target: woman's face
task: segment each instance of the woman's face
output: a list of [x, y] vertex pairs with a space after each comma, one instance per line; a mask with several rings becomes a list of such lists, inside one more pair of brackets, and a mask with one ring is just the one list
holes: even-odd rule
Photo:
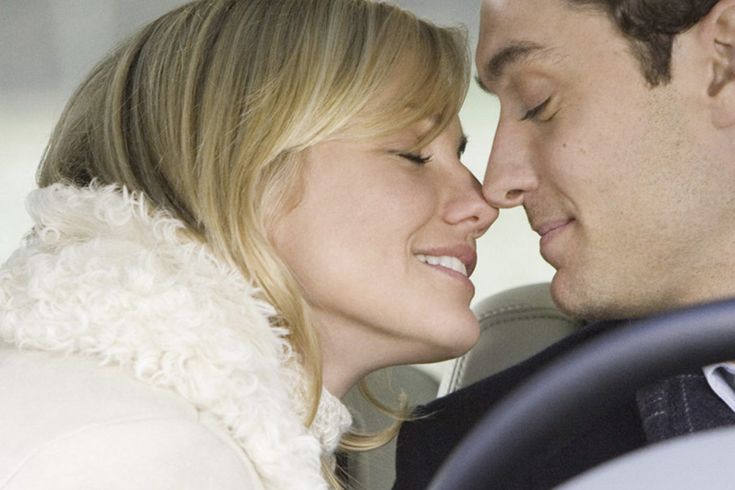
[[461, 354], [473, 345], [479, 334], [478, 324], [468, 306], [475, 290], [468, 277], [476, 262], [475, 241], [497, 217], [497, 211], [483, 200], [480, 185], [460, 160], [465, 141], [458, 119], [434, 140], [419, 151], [410, 151], [428, 125], [428, 121], [387, 138], [370, 140], [335, 140], [314, 145], [304, 153], [303, 192], [297, 206], [275, 221], [273, 237], [276, 248], [303, 286], [307, 299], [314, 309], [321, 337], [327, 375], [330, 368], [365, 373], [375, 368], [398, 363], [440, 360]]

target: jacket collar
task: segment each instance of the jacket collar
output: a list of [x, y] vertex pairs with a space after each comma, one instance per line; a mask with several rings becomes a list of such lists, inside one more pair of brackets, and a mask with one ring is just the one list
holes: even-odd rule
[[303, 393], [304, 377], [287, 340], [288, 330], [270, 325], [275, 311], [235, 268], [214, 256], [206, 246], [184, 237], [183, 224], [161, 210], [153, 209], [145, 197], [113, 186], [82, 188], [56, 185], [32, 192], [26, 203], [36, 225], [21, 248], [0, 268], [0, 339], [19, 347], [87, 356], [125, 369], [142, 381], [175, 391], [198, 408], [215, 416], [252, 460], [268, 488], [326, 488], [319, 465], [322, 453], [331, 453], [351, 421], [348, 411], [337, 399], [324, 390], [316, 420], [309, 430], [303, 426], [307, 404]]

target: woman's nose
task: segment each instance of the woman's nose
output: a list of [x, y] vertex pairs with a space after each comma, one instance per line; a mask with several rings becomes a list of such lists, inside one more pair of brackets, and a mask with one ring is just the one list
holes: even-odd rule
[[476, 237], [482, 236], [497, 218], [499, 212], [497, 208], [490, 205], [483, 196], [481, 184], [465, 167], [463, 176], [458, 185], [453, 186], [452, 195], [446, 213], [445, 220], [451, 224], [465, 224], [472, 235]]

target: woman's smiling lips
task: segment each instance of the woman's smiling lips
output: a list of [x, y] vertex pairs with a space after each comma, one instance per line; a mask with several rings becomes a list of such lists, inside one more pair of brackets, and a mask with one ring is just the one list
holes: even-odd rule
[[462, 280], [467, 283], [472, 284], [468, 279], [476, 267], [477, 255], [473, 248], [467, 245], [458, 245], [456, 246], [431, 248], [422, 250], [414, 253], [415, 257], [423, 263], [437, 270]]

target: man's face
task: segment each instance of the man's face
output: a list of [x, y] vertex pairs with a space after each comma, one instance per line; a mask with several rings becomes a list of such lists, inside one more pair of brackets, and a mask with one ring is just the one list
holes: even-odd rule
[[706, 112], [706, 69], [693, 69], [699, 61], [689, 32], [679, 36], [674, 49], [673, 82], [653, 89], [646, 82], [628, 44], [604, 14], [590, 9], [572, 8], [561, 0], [484, 0], [476, 63], [481, 84], [500, 98], [501, 114], [485, 178], [484, 193], [491, 204], [501, 207], [524, 206], [532, 227], [541, 235], [540, 247], [543, 257], [557, 270], [552, 283], [552, 294], [561, 308], [574, 315], [586, 318], [634, 317], [709, 299], [716, 294], [713, 284], [722, 280], [722, 254], [732, 250], [731, 237], [723, 232], [733, 221], [732, 202], [733, 169], [724, 167], [713, 150], [715, 141]]

